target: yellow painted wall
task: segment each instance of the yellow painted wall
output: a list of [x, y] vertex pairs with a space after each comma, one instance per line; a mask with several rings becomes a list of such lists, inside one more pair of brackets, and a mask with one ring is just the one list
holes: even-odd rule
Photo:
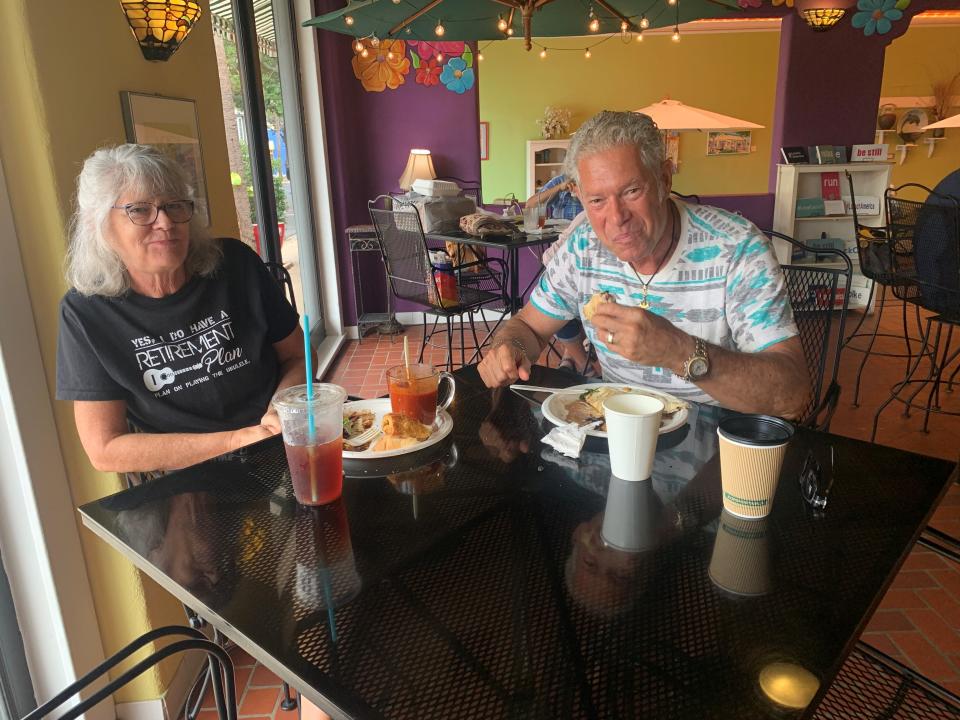
[[484, 59], [480, 68], [480, 120], [490, 122], [490, 159], [481, 163], [485, 198], [494, 198], [513, 192], [521, 197], [525, 192], [525, 141], [540, 138], [537, 122], [547, 105], [567, 107], [573, 111], [572, 130], [599, 110], [634, 110], [667, 97], [767, 126], [752, 133], [756, 151], [748, 155], [706, 157], [706, 133], [687, 132], [680, 135], [680, 171], [673, 184], [682, 193], [715, 194], [767, 193], [771, 131], [779, 46], [778, 31], [721, 34], [689, 34], [674, 44], [667, 35], [649, 36], [642, 42], [623, 43], [618, 36], [593, 48], [589, 61], [582, 54], [588, 38], [546, 39], [548, 47], [579, 48], [571, 51], [548, 51], [548, 57], [541, 60], [536, 49], [528, 53], [520, 40], [494, 42], [483, 50]]
[[[932, 83], [947, 80], [960, 71], [960, 26], [943, 27], [915, 27], [891, 43], [886, 53], [882, 90], [883, 97], [924, 97], [932, 95]], [[922, 144], [910, 150], [903, 165], [895, 165], [890, 180], [895, 185], [914, 181], [932, 188], [947, 174], [960, 167], [960, 128], [945, 129], [945, 139], [936, 143], [933, 157], [927, 158], [927, 146]], [[902, 141], [893, 134], [887, 134], [884, 141], [892, 145]], [[960, 81], [954, 88], [954, 96], [960, 96]], [[960, 105], [953, 107], [951, 114], [960, 113]]]
[[[78, 2], [74, 0], [5, 0], [0, 3], [0, 23], [6, 38], [0, 45], [0, 149], [49, 387], [54, 389], [58, 303], [65, 289], [61, 268], [66, 244], [65, 229], [71, 207], [75, 179], [84, 158], [100, 145], [125, 142], [119, 94], [122, 89], [196, 99], [214, 234], [237, 236], [237, 226], [231, 189], [210, 16], [206, 12], [181, 49], [166, 64], [145, 62], [116, 2]], [[86, 530], [80, 532], [104, 648], [109, 655], [151, 627], [184, 621], [182, 608], [171, 596], [132, 569], [132, 565]], [[92, 470], [77, 438], [69, 404], [52, 400], [73, 501], [78, 505], [121, 489], [117, 476]], [[159, 698], [172, 676], [178, 661], [172, 660], [153, 673], [147, 673], [118, 693], [119, 702]]]
[[[681, 133], [680, 153], [681, 171], [675, 178], [675, 188], [682, 193], [713, 194], [766, 193], [779, 41], [779, 32], [689, 34], [677, 45], [664, 36], [647, 37], [642, 43], [623, 44], [616, 38], [594, 48], [590, 60], [583, 59], [584, 38], [545, 40], [548, 46], [581, 48], [577, 51], [551, 52], [541, 61], [536, 50], [527, 53], [519, 40], [496, 42], [485, 48], [480, 81], [480, 120], [490, 121], [490, 160], [482, 162], [484, 197], [493, 199], [514, 191], [518, 196], [525, 194], [525, 140], [540, 138], [536, 121], [548, 104], [569, 107], [573, 112], [573, 129], [600, 109], [637, 109], [665, 96], [766, 125], [767, 129], [753, 132], [757, 151], [749, 156], [705, 157], [705, 138], [697, 133]], [[960, 70], [960, 27], [954, 26], [914, 26], [887, 48], [882, 89], [883, 96], [930, 96], [932, 81], [948, 78]], [[903, 166], [894, 166], [892, 183], [917, 182], [931, 186], [960, 165], [960, 129], [949, 129], [930, 159], [925, 145], [912, 150]], [[887, 142], [898, 142], [888, 134]]]

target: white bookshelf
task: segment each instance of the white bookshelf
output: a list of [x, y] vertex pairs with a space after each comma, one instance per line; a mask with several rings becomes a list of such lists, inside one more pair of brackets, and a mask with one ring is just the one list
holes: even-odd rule
[[562, 172], [562, 168], [570, 142], [569, 138], [555, 140], [531, 140], [526, 143], [527, 158], [526, 165], [526, 195], [521, 201], [533, 195], [538, 187]]
[[[841, 197], [845, 200], [849, 199], [849, 189], [845, 172], [849, 171], [853, 179], [854, 193], [858, 200], [869, 198], [877, 200], [878, 214], [857, 213], [861, 224], [880, 227], [885, 225], [884, 191], [889, 187], [892, 163], [887, 162], [860, 162], [856, 163], [819, 165], [811, 164], [778, 164], [773, 229], [805, 243], [820, 238], [822, 234], [844, 240], [844, 248], [852, 260], [854, 270], [850, 300], [850, 307], [865, 307], [872, 283], [859, 273], [853, 213], [815, 217], [796, 217], [796, 211], [798, 198], [821, 198], [821, 172], [835, 172], [839, 174]], [[791, 263], [791, 245], [775, 238], [774, 245], [780, 264]]]

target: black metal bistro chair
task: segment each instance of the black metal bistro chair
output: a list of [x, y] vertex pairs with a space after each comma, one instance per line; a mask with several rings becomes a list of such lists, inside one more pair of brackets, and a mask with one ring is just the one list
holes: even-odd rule
[[[459, 348], [461, 364], [468, 364], [481, 357], [481, 343], [478, 339], [474, 319], [475, 313], [485, 308], [505, 308], [507, 300], [502, 280], [506, 275], [504, 263], [497, 258], [459, 265], [455, 274], [456, 299], [452, 301], [443, 299], [437, 267], [432, 263], [419, 214], [413, 205], [382, 195], [367, 203], [394, 296], [423, 308], [423, 337], [419, 357], [421, 362], [427, 344], [436, 332], [440, 319], [444, 320], [446, 328], [446, 364], [448, 371], [453, 369], [454, 350]], [[454, 318], [459, 318], [460, 340], [459, 347], [453, 344]], [[469, 325], [474, 345], [468, 348], [465, 344], [465, 324]], [[427, 312], [435, 316], [432, 330], [427, 329]], [[393, 203], [389, 210], [383, 205], [388, 199]], [[466, 349], [474, 350], [468, 361]], [[470, 282], [463, 282], [469, 276]]]
[[178, 640], [155, 651], [113, 680], [83, 700], [59, 715], [60, 720], [73, 720], [164, 659], [175, 654], [190, 650], [202, 650], [208, 655], [209, 673], [212, 680], [219, 720], [236, 720], [237, 713], [233, 663], [227, 652], [217, 644], [209, 640], [196, 629], [177, 626], [166, 626], [151, 631], [142, 635], [48, 701], [25, 716], [22, 720], [39, 720], [57, 711], [62, 705], [79, 692], [84, 690], [124, 660], [145, 646], [165, 637], [186, 636], [187, 639]]
[[[876, 412], [871, 439], [875, 438], [881, 413], [895, 400], [903, 403], [905, 416], [912, 407], [925, 410], [923, 432], [927, 431], [931, 411], [960, 416], [960, 411], [947, 411], [940, 406], [943, 377], [960, 355], [960, 350], [951, 350], [954, 328], [960, 325], [960, 204], [957, 199], [930, 191], [923, 202], [902, 198], [895, 195], [906, 187], [923, 187], [910, 184], [889, 190], [886, 197], [888, 216], [889, 244], [894, 245], [910, 245], [909, 266], [902, 271], [911, 273], [913, 281], [910, 286], [894, 289], [896, 296], [928, 312], [921, 339], [930, 350], [931, 367], [926, 377], [919, 377], [920, 356], [914, 361], [905, 378], [894, 386], [891, 396]], [[926, 385], [930, 388], [924, 405], [915, 404], [915, 399]], [[958, 369], [954, 368], [947, 380], [947, 390], [951, 391]], [[895, 264], [901, 259], [894, 255]]]
[[291, 274], [282, 264], [273, 262], [265, 262], [264, 264], [274, 279], [283, 290], [285, 296], [295, 311], [298, 311]]
[[[916, 357], [929, 356], [930, 347], [919, 338], [911, 335], [908, 320], [908, 307], [905, 301], [901, 306], [903, 334], [879, 332], [882, 316], [887, 306], [888, 292], [901, 299], [914, 295], [914, 272], [912, 260], [913, 249], [912, 240], [902, 233], [894, 241], [889, 239], [890, 231], [887, 225], [871, 226], [862, 222], [857, 210], [852, 175], [846, 172], [850, 195], [857, 247], [857, 256], [861, 274], [872, 281], [871, 287], [863, 314], [853, 331], [844, 341], [844, 345], [852, 351], [863, 353], [857, 372], [853, 397], [853, 406], [858, 406], [862, 374], [870, 356], [905, 358], [905, 377], [909, 372], [916, 352]], [[874, 348], [877, 337], [893, 339], [903, 343], [905, 352], [878, 350]], [[875, 312], [875, 321], [872, 332], [860, 332], [876, 294], [877, 286], [880, 290]], [[851, 344], [854, 338], [869, 337], [864, 349]], [[921, 326], [919, 310], [915, 308], [915, 319], [917, 326]]]
[[[852, 264], [847, 254], [837, 250], [817, 250], [779, 232], [765, 231], [768, 236], [778, 238], [807, 253], [818, 256], [818, 262], [814, 264], [791, 264], [782, 266], [793, 312], [812, 385], [813, 393], [803, 414], [802, 424], [824, 430], [828, 429], [841, 392], [837, 378], [852, 275]], [[838, 329], [831, 353], [834, 321]]]

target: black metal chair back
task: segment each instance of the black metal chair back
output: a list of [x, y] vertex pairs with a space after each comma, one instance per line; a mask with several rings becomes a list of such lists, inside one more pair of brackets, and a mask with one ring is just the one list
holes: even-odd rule
[[[899, 274], [910, 274], [914, 283], [904, 292], [894, 288], [897, 296], [935, 312], [954, 317], [960, 316], [960, 206], [956, 198], [936, 193], [921, 185], [909, 183], [886, 191], [885, 200], [887, 210], [889, 239], [893, 248], [895, 267]], [[896, 196], [908, 188], [919, 189], [927, 194], [923, 202]]]
[[853, 218], [857, 246], [858, 260], [861, 274], [870, 279], [883, 285], [890, 286], [895, 284], [898, 278], [896, 271], [896, 266], [891, 250], [891, 245], [887, 242], [888, 234], [887, 228], [882, 226], [870, 226], [861, 222], [857, 209], [856, 195], [854, 190], [853, 177], [849, 171], [845, 171], [850, 193], [851, 211]]
[[436, 179], [455, 182], [461, 189], [464, 196], [472, 198], [478, 207], [482, 205], [482, 198], [481, 185], [479, 181], [470, 180], [466, 180], [453, 176], [444, 176]]
[[[419, 215], [414, 205], [382, 195], [367, 203], [371, 218], [376, 231], [381, 252], [393, 293], [397, 298], [429, 305], [429, 297], [439, 297], [439, 291], [430, 261], [428, 248]], [[385, 208], [386, 200], [391, 201]]]
[[295, 311], [298, 310], [291, 276], [288, 270], [282, 264], [273, 262], [266, 262], [264, 263], [271, 275], [283, 290], [286, 297]]
[[[766, 235], [786, 241], [791, 245], [819, 258], [815, 264], [790, 264], [782, 266], [792, 308], [813, 390], [812, 394], [801, 420], [802, 424], [827, 430], [841, 392], [837, 378], [852, 275], [852, 262], [843, 251], [815, 249], [779, 232], [766, 231]], [[830, 353], [835, 320], [839, 330]]]

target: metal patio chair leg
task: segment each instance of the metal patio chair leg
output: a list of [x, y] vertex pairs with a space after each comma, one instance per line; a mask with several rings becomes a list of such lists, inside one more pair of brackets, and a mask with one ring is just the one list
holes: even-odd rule
[[[877, 434], [880, 416], [889, 404], [895, 400], [904, 401], [898, 397], [900, 392], [911, 383], [913, 375], [919, 367], [923, 355], [918, 355], [908, 375], [901, 381], [895, 384], [890, 395], [881, 405], [877, 410], [875, 414], [870, 438], [870, 442], [874, 442]], [[924, 348], [929, 341], [932, 330], [932, 322], [929, 318], [926, 324], [926, 328], [921, 337], [921, 342], [924, 342]], [[910, 402], [922, 388], [921, 384], [906, 402]]]
[[288, 683], [284, 682], [283, 681], [282, 686], [283, 699], [280, 704], [281, 710], [290, 711], [298, 708], [299, 706], [298, 698], [294, 698], [291, 694]]
[[857, 373], [853, 399], [853, 407], [859, 407], [859, 397], [862, 372], [869, 358], [876, 339], [885, 304], [887, 287], [884, 285], [881, 289], [879, 304], [879, 308], [876, 312], [877, 316], [873, 331], [870, 336], [870, 340], [867, 347], [864, 351]]

